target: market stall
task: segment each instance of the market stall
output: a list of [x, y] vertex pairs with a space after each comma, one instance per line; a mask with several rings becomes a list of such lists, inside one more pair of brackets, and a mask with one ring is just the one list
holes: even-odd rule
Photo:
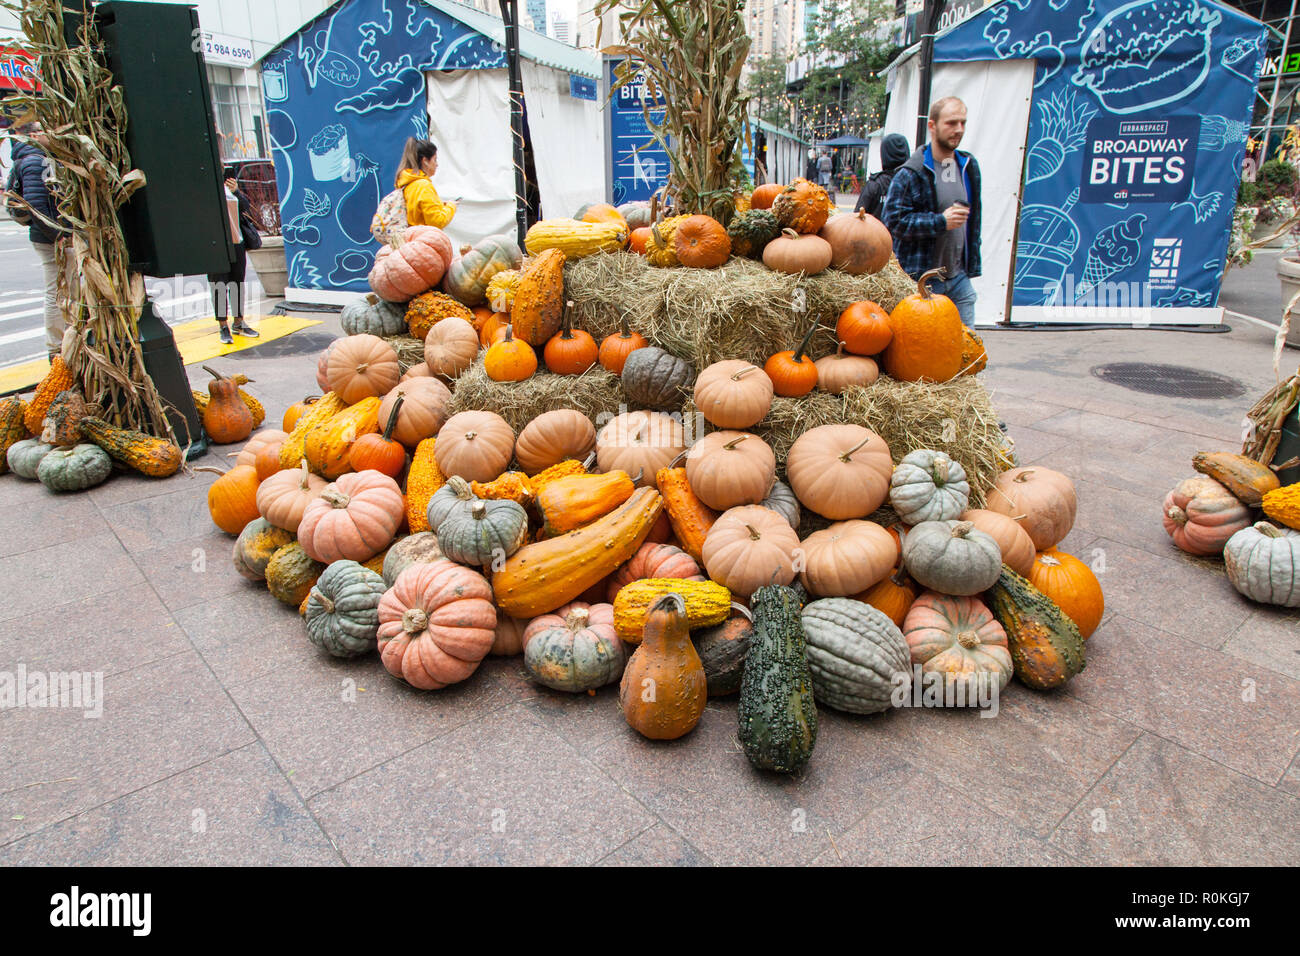
[[[978, 158], [984, 178], [983, 276], [977, 279], [978, 323], [1213, 324], [1222, 320], [1218, 297], [1265, 35], [1260, 22], [1215, 0], [1068, 0], [1059, 4], [1002, 0], [937, 36], [931, 101], [954, 94], [968, 104], [969, 118], [963, 147]], [[889, 68], [890, 106], [883, 130], [915, 138], [919, 91], [916, 48], [903, 53]]]

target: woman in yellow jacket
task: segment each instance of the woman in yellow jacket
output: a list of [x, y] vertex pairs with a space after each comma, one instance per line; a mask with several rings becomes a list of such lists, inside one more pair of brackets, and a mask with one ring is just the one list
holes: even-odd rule
[[444, 228], [450, 223], [456, 211], [455, 203], [443, 203], [430, 179], [437, 170], [437, 146], [429, 141], [412, 137], [407, 140], [394, 187], [403, 190], [408, 225], [426, 225]]

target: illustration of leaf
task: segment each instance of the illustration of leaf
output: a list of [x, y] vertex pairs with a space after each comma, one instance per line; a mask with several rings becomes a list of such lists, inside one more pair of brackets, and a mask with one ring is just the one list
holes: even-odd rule
[[328, 195], [320, 195], [309, 189], [305, 191], [304, 208], [310, 217], [323, 217], [329, 213], [331, 206], [331, 201]]
[[419, 69], [407, 68], [358, 95], [340, 101], [336, 106], [336, 111], [348, 110], [361, 114], [377, 109], [388, 110], [409, 105], [424, 91], [424, 75]]

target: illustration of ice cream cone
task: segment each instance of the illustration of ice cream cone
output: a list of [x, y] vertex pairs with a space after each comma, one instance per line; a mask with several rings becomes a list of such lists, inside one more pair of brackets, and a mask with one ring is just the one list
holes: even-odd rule
[[1100, 284], [1119, 272], [1131, 266], [1137, 261], [1141, 251], [1141, 239], [1146, 218], [1143, 214], [1136, 214], [1109, 227], [1097, 235], [1089, 250], [1081, 282], [1076, 288], [1076, 301], [1089, 293]]

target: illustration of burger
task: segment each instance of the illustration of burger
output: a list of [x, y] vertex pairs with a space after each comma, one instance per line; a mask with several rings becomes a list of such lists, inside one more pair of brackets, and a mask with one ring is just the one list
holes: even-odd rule
[[1221, 13], [1194, 0], [1139, 0], [1116, 9], [1102, 19], [1084, 40], [1079, 65], [1071, 82], [1093, 92], [1108, 111], [1117, 114], [1131, 114], [1173, 103], [1192, 93], [1205, 81], [1210, 69], [1213, 31], [1222, 21]]

